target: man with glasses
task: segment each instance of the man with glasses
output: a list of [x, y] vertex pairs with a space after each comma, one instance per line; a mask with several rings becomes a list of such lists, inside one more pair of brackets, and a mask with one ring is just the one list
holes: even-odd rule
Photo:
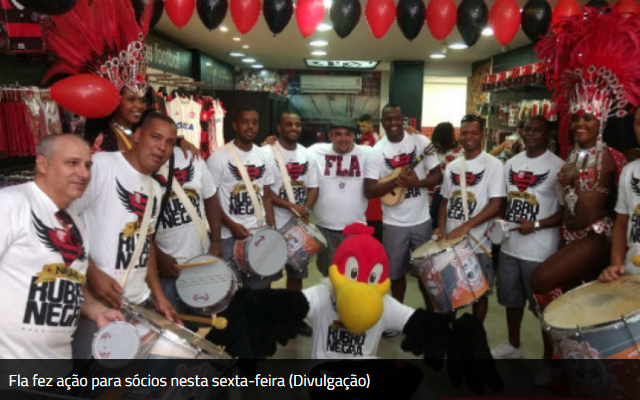
[[[427, 193], [427, 186], [436, 186], [442, 182], [442, 175], [438, 159], [434, 152], [426, 156], [412, 169], [405, 168], [418, 159], [432, 142], [421, 134], [408, 135], [403, 128], [404, 117], [401, 108], [390, 103], [383, 108], [381, 121], [387, 135], [379, 141], [368, 155], [365, 164], [365, 195], [369, 198], [377, 198], [399, 187], [405, 188], [404, 197], [401, 203], [392, 206], [383, 204], [383, 244], [389, 258], [389, 274], [392, 296], [402, 304], [406, 289], [406, 280], [411, 252], [431, 239], [432, 227], [429, 211], [429, 197]], [[379, 180], [393, 173], [397, 167], [405, 169], [396, 178], [380, 183]], [[423, 294], [425, 289], [420, 287]]]
[[[488, 308], [488, 297], [492, 292], [494, 273], [491, 258], [484, 252], [491, 250], [491, 244], [485, 234], [489, 220], [497, 216], [501, 211], [506, 195], [506, 190], [502, 164], [499, 160], [483, 151], [482, 144], [484, 137], [484, 119], [476, 115], [465, 115], [461, 121], [460, 140], [465, 152], [464, 156], [448, 164], [445, 171], [441, 193], [443, 198], [440, 207], [438, 228], [434, 230], [434, 236], [448, 240], [453, 240], [470, 235], [470, 243], [475, 249], [476, 254], [490, 284], [490, 290], [473, 304], [473, 315], [484, 321]], [[463, 205], [463, 198], [468, 200]]]

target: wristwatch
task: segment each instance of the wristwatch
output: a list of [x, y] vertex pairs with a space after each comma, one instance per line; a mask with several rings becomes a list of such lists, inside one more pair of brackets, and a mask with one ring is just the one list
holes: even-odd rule
[[534, 230], [537, 231], [540, 229], [540, 222], [538, 221], [537, 220], [534, 224]]

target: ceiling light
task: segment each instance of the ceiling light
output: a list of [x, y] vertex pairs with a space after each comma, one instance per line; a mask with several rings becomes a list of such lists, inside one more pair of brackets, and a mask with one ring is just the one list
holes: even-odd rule
[[261, 64], [254, 64], [250, 66], [253, 68], [260, 69], [265, 67]]
[[235, 37], [234, 36], [233, 41], [237, 41], [237, 42], [241, 41], [241, 38], [237, 37]]
[[207, 66], [212, 66], [212, 63], [211, 62], [207, 62], [206, 65]]
[[220, 31], [224, 32], [228, 32], [229, 29], [225, 26], [220, 26]]
[[243, 49], [247, 49], [251, 46], [245, 44], [245, 45], [242, 46]]
[[244, 57], [245, 55], [244, 53], [238, 52], [233, 52], [229, 53], [231, 55], [229, 56], [236, 57]]
[[459, 42], [457, 43], [453, 43], [448, 46], [450, 49], [459, 50], [468, 48], [468, 47], [465, 43]]
[[256, 61], [256, 59], [248, 57], [249, 58], [244, 58], [243, 57], [242, 62], [247, 63], [255, 63]]
[[329, 30], [333, 29], [332, 25], [324, 22], [322, 22], [317, 26], [317, 30], [321, 32], [329, 31]]
[[493, 33], [493, 29], [490, 27], [485, 27], [482, 32], [482, 36], [491, 36], [495, 33]]
[[430, 56], [430, 58], [435, 59], [443, 59], [447, 56], [445, 54], [439, 53], [432, 53]]
[[331, 8], [332, 4], [332, 0], [323, 0], [323, 4], [324, 4], [326, 10], [329, 10]]
[[328, 45], [328, 42], [324, 40], [313, 40], [315, 41], [311, 41], [309, 44], [314, 47], [324, 47]]
[[315, 56], [325, 56], [328, 54], [324, 51], [318, 50], [314, 51], [312, 51], [311, 54]]

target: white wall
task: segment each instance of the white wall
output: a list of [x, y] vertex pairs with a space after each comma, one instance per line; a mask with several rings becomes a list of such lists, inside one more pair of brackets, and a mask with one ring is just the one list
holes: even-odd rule
[[454, 126], [459, 127], [460, 121], [466, 112], [467, 77], [444, 77], [424, 76], [422, 114], [422, 127], [434, 127], [441, 122], [451, 122]]

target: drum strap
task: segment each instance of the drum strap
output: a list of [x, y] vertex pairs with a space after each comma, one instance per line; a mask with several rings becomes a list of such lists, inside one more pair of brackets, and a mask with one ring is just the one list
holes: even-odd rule
[[282, 176], [283, 183], [289, 202], [296, 204], [291, 184], [291, 179], [286, 167], [282, 154], [276, 142], [271, 146], [275, 156], [280, 172]]
[[[207, 233], [206, 223], [203, 220], [180, 184], [175, 178], [172, 182], [171, 190], [178, 198], [191, 218], [198, 234], [202, 245], [203, 253], [208, 252]], [[169, 172], [166, 165], [161, 168], [161, 173], [163, 176]]]
[[234, 147], [235, 146], [232, 141], [226, 145], [233, 160], [237, 168], [240, 173], [254, 208], [254, 214], [260, 225], [260, 223], [264, 221], [264, 216], [265, 214], [262, 203], [258, 199], [257, 194], [249, 177], [245, 166], [242, 162], [237, 152]]
[[464, 220], [465, 222], [469, 220], [468, 199], [467, 187], [466, 172], [466, 158], [462, 157], [460, 172], [460, 183], [462, 200], [462, 204], [464, 216]]
[[148, 191], [149, 194], [139, 232], [138, 233], [138, 237], [135, 248], [125, 273], [120, 282], [120, 286], [124, 290], [130, 274], [136, 264], [139, 260], [141, 254], [147, 239], [148, 231], [152, 216], [152, 211], [154, 207], [155, 199], [155, 194], [153, 188], [153, 181], [150, 177]]

